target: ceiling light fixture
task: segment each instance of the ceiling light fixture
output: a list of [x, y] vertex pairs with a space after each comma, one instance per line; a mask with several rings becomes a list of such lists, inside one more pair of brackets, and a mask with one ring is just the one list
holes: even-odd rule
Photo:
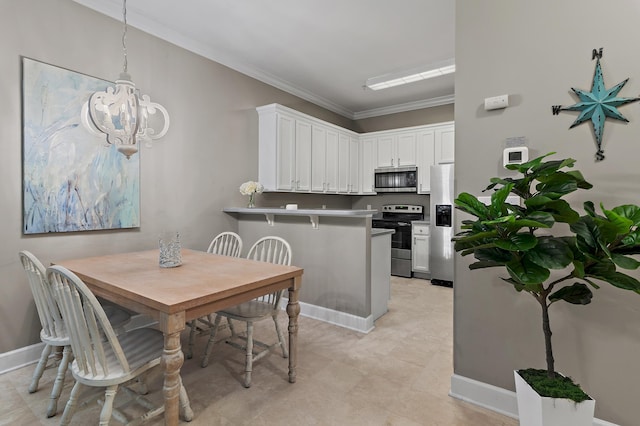
[[437, 77], [455, 72], [455, 65], [454, 58], [446, 61], [426, 67], [415, 68], [400, 72], [387, 74], [380, 76], [371, 78], [366, 81], [365, 87], [374, 90], [378, 90], [397, 86], [427, 79]]
[[[95, 92], [83, 106], [81, 116], [83, 125], [92, 133], [100, 136], [105, 135], [107, 143], [116, 145], [118, 151], [128, 158], [138, 151], [138, 141], [145, 141], [147, 146], [151, 146], [153, 140], [163, 137], [167, 133], [170, 121], [167, 110], [159, 104], [151, 102], [148, 95], [140, 95], [127, 71], [127, 50], [126, 43], [127, 27], [126, 0], [123, 0], [123, 29], [122, 42], [124, 57], [123, 71], [115, 83], [115, 87], [108, 87], [105, 91]], [[162, 116], [162, 127], [159, 131], [151, 125], [150, 118], [159, 112]], [[154, 119], [152, 124], [160, 124]]]

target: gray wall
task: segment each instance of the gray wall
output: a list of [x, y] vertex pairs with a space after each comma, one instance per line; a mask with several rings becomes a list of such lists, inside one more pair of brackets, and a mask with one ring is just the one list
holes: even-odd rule
[[141, 225], [139, 229], [113, 232], [109, 231], [28, 236], [22, 235], [21, 110], [21, 56], [113, 81], [122, 70], [121, 23], [68, 0], [0, 1], [0, 150], [0, 168], [3, 177], [0, 181], [0, 204], [2, 208], [0, 259], [0, 354], [39, 342], [39, 324], [30, 292], [18, 260], [18, 250], [29, 249], [45, 263], [66, 258], [156, 247], [158, 234], [165, 228], [179, 230], [185, 247], [205, 250], [211, 237], [221, 231], [236, 228], [235, 219], [221, 212], [224, 206], [245, 204], [246, 200], [238, 191], [239, 184], [250, 179], [257, 179], [257, 114], [254, 107], [276, 102], [346, 127], [353, 126], [351, 121], [130, 27], [127, 38], [129, 71], [139, 89], [169, 110], [171, 125], [168, 134], [150, 149], [141, 147]]
[[[166, 228], [179, 230], [185, 248], [206, 249], [211, 237], [224, 230], [238, 230], [234, 217], [221, 212], [223, 207], [244, 205], [248, 200], [238, 192], [239, 184], [250, 179], [257, 179], [258, 161], [258, 119], [255, 106], [278, 103], [349, 129], [358, 130], [358, 123], [132, 28], [127, 32], [128, 69], [138, 88], [169, 110], [171, 125], [168, 134], [150, 149], [141, 147], [141, 228], [133, 230], [23, 236], [22, 231], [21, 110], [21, 56], [113, 81], [122, 70], [121, 23], [68, 0], [0, 1], [0, 141], [1, 157], [0, 204], [2, 208], [0, 260], [0, 323], [0, 354], [39, 342], [40, 327], [31, 295], [17, 257], [18, 250], [29, 249], [46, 264], [67, 258], [156, 247], [158, 234]], [[257, 205], [274, 206], [297, 202], [302, 207], [350, 208], [359, 197], [299, 194], [262, 194], [257, 197]], [[417, 112], [367, 119], [367, 131], [452, 120], [452, 115], [439, 119], [441, 113], [434, 109], [433, 118], [426, 108]]]
[[[594, 185], [594, 189], [576, 194], [571, 201], [580, 209], [583, 201], [590, 199], [609, 208], [624, 203], [640, 203], [640, 142], [640, 103], [619, 107], [630, 123], [607, 120], [604, 133], [605, 161], [594, 163], [595, 145], [590, 123], [568, 130], [578, 113], [565, 112], [553, 117], [550, 106], [557, 104], [570, 105], [576, 102], [570, 87], [590, 90], [595, 64], [591, 59], [592, 49], [604, 47], [602, 66], [606, 87], [610, 88], [630, 76], [629, 81], [619, 95], [625, 97], [636, 97], [640, 90], [640, 59], [633, 51], [640, 32], [637, 22], [640, 6], [636, 0], [624, 0], [606, 4], [597, 0], [545, 1], [523, 1], [493, 0], [489, 1], [457, 0], [456, 15], [456, 193], [464, 191], [479, 194], [491, 177], [510, 175], [500, 166], [505, 138], [526, 136], [533, 156], [556, 151], [558, 158], [571, 157], [577, 160], [576, 168]], [[592, 304], [585, 306], [554, 304], [551, 309], [551, 322], [557, 369], [574, 378], [596, 399], [596, 417], [624, 425], [638, 424], [637, 379], [640, 375], [640, 365], [637, 360], [640, 349], [640, 296], [604, 284], [595, 294]], [[455, 272], [454, 367], [456, 374], [513, 390], [513, 369], [525, 367], [544, 367], [544, 352], [539, 307], [531, 298], [518, 294], [492, 270], [468, 271], [470, 259], [457, 257]], [[489, 112], [483, 110], [483, 98], [509, 93], [511, 106], [507, 109]]]

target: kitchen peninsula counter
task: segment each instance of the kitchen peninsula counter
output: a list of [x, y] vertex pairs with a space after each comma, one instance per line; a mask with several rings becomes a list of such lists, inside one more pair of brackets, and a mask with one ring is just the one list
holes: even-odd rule
[[244, 243], [243, 257], [250, 246], [260, 238], [271, 235], [281, 237], [288, 241], [292, 248], [292, 265], [304, 268], [303, 284], [299, 297], [302, 315], [328, 322], [362, 332], [368, 332], [374, 328], [374, 321], [386, 312], [390, 293], [391, 236], [394, 230], [372, 228], [372, 217], [378, 210], [322, 209], [248, 208], [229, 207], [222, 210], [237, 220], [237, 231]]

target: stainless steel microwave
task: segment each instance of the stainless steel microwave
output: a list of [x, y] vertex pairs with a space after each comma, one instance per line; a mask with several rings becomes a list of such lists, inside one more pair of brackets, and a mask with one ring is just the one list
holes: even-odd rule
[[376, 192], [417, 192], [418, 178], [418, 172], [417, 167], [412, 167], [380, 168], [374, 170], [374, 188]]

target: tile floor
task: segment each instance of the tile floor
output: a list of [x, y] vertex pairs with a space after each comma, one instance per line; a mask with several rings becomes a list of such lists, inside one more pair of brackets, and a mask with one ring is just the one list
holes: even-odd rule
[[[241, 385], [243, 366], [242, 353], [225, 344], [216, 344], [208, 368], [200, 368], [198, 359], [204, 348], [206, 337], [199, 337], [193, 360], [186, 360], [181, 373], [196, 417], [189, 425], [395, 425], [399, 426], [422, 425], [436, 426], [465, 425], [517, 425], [518, 421], [448, 396], [452, 366], [452, 289], [429, 285], [428, 281], [393, 277], [389, 312], [376, 321], [376, 328], [367, 335], [303, 317], [299, 322], [298, 376], [295, 385], [287, 382], [287, 361], [276, 351], [254, 364], [252, 388], [246, 389]], [[46, 369], [38, 392], [30, 395], [27, 390], [34, 364], [0, 376], [0, 425], [57, 425], [72, 385], [71, 375], [67, 378], [56, 417], [47, 420], [45, 413], [55, 369]], [[92, 403], [78, 410], [72, 421], [74, 425], [97, 424], [99, 405]], [[162, 375], [158, 373], [149, 378], [150, 399], [161, 400]], [[256, 336], [276, 336], [270, 320], [256, 326]], [[148, 424], [163, 425], [162, 419], [158, 417]], [[281, 319], [286, 331], [286, 314]], [[218, 334], [222, 338], [228, 334], [226, 330]], [[183, 333], [183, 346], [188, 341]]]

